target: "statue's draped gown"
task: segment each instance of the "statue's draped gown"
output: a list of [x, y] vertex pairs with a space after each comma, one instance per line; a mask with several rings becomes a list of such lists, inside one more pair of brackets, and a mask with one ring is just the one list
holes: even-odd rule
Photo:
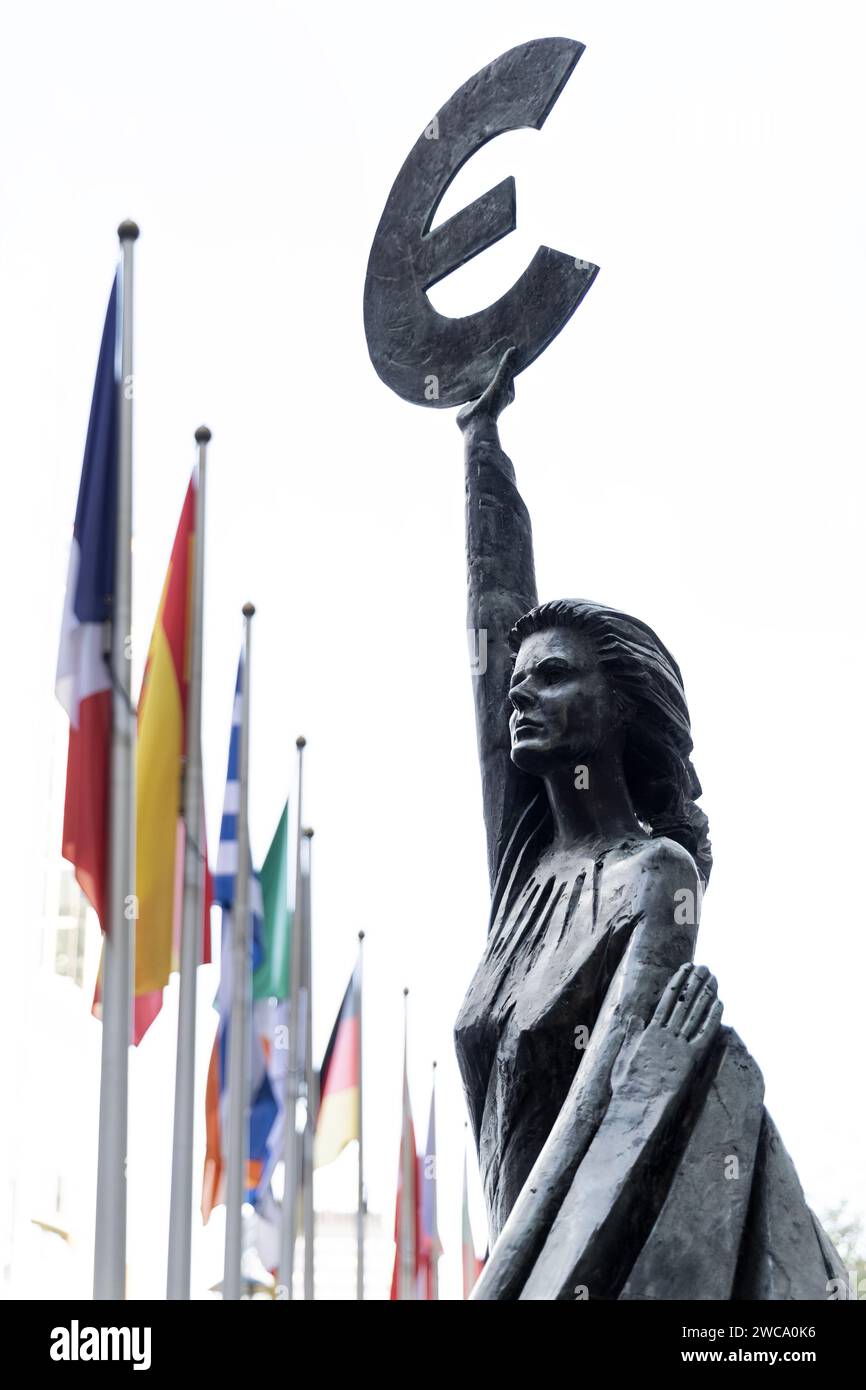
[[[512, 664], [508, 635], [516, 620], [537, 603], [530, 522], [509, 462], [493, 429], [472, 439], [467, 451], [466, 500], [469, 628], [486, 634], [486, 669], [473, 679], [492, 900], [487, 946], [457, 1019], [456, 1042], [486, 1199], [491, 1241], [495, 1242], [556, 1120], [585, 1052], [583, 1029], [592, 1031], [635, 924], [628, 912], [610, 912], [604, 889], [608, 867], [606, 854], [553, 876], [537, 875], [538, 862], [551, 834], [544, 784], [518, 770], [511, 761], [507, 695]], [[700, 1085], [688, 1092], [644, 1165], [636, 1164], [626, 1181], [641, 1188], [626, 1229], [612, 1252], [600, 1236], [590, 1250], [591, 1298], [810, 1299], [844, 1298], [844, 1265], [805, 1202], [794, 1167], [763, 1104], [763, 1083], [757, 1066], [734, 1031], [722, 1027]], [[582, 1176], [590, 1181], [592, 1150], [578, 1168], [569, 1200], [579, 1209]]]

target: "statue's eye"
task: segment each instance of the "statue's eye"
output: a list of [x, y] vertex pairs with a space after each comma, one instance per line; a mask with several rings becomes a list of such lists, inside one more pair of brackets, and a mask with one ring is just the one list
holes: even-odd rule
[[538, 673], [545, 684], [552, 684], [563, 679], [571, 673], [571, 667], [566, 663], [560, 660], [550, 659], [539, 664]]

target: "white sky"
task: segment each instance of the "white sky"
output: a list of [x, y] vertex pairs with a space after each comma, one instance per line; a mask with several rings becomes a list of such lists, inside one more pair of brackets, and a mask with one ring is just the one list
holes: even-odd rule
[[[370, 1204], [391, 1220], [399, 1133], [402, 985], [411, 987], [411, 1076], [418, 1134], [425, 1132], [431, 1059], [438, 1058], [443, 1291], [458, 1287], [463, 1110], [450, 1030], [485, 939], [487, 884], [464, 624], [462, 451], [453, 415], [404, 405], [379, 382], [367, 358], [360, 305], [369, 246], [390, 186], [419, 131], [465, 78], [518, 41], [562, 32], [588, 48], [544, 130], [500, 137], [469, 163], [447, 194], [442, 219], [510, 173], [517, 177], [518, 230], [431, 293], [442, 312], [468, 313], [503, 293], [542, 242], [599, 264], [602, 272], [571, 325], [519, 382], [502, 430], [533, 518], [541, 597], [594, 596], [650, 621], [682, 665], [716, 858], [698, 953], [717, 973], [727, 1016], [760, 1061], [771, 1108], [813, 1203], [821, 1211], [844, 1199], [866, 1215], [861, 1019], [865, 957], [857, 861], [863, 785], [862, 394], [866, 313], [863, 10], [843, 3], [659, 3], [359, 5], [100, 3], [38, 3], [4, 10], [0, 59], [0, 435], [7, 501], [2, 560], [7, 598], [4, 781], [4, 1043], [29, 1077], [30, 1034], [53, 1038], [57, 1056], [26, 1083], [53, 1115], [68, 1098], [59, 1015], [39, 1012], [24, 941], [37, 928], [66, 744], [52, 692], [67, 556], [96, 356], [121, 217], [137, 219], [134, 627], [140, 671], [194, 450], [194, 427], [211, 426], [204, 692], [205, 781], [211, 845], [218, 830], [243, 600], [254, 599], [251, 822], [255, 858], [263, 857], [292, 773], [295, 735], [308, 737], [308, 821], [314, 826], [316, 1042], [323, 1047], [354, 957], [357, 929], [367, 930], [365, 1061]], [[170, 1006], [134, 1060], [130, 1160], [130, 1259], [143, 1292], [163, 1291], [174, 1044]], [[4, 1104], [6, 1157], [26, 1170], [35, 1142], [11, 1102]], [[71, 1165], [92, 1163], [93, 1125], [71, 1121], [62, 1130]], [[219, 1240], [195, 1230], [202, 1281], [220, 1277]], [[213, 972], [201, 972], [202, 1081], [212, 1027]], [[321, 1201], [351, 1200], [352, 1159], [320, 1184]], [[91, 1113], [99, 1077], [90, 1062], [79, 1077], [82, 1117]]]

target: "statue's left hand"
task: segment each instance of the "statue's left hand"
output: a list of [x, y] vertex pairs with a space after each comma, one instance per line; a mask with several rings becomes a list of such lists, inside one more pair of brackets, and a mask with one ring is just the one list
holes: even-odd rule
[[717, 981], [707, 968], [687, 962], [676, 971], [663, 992], [652, 1018], [645, 1028], [637, 1017], [630, 1018], [624, 1039], [611, 1074], [611, 1087], [614, 1094], [628, 1083], [657, 1091], [677, 1089], [697, 1066], [714, 1040], [721, 1021], [723, 1007], [717, 993]]

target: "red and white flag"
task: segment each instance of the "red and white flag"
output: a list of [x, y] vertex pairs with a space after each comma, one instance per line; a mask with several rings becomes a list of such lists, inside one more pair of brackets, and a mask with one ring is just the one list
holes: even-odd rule
[[395, 1255], [390, 1296], [391, 1300], [416, 1300], [418, 1291], [419, 1259], [419, 1198], [420, 1190], [418, 1158], [408, 1082], [406, 1034], [404, 1024], [404, 1050], [402, 1116], [399, 1168], [395, 1218]]
[[439, 1297], [438, 1264], [442, 1251], [438, 1228], [437, 1167], [437, 1155], [435, 1113], [435, 1066], [434, 1062], [434, 1080], [431, 1096], [426, 1147], [420, 1170], [420, 1229], [418, 1299], [424, 1301], [436, 1301]]
[[464, 1151], [462, 1210], [462, 1255], [463, 1299], [468, 1300], [484, 1266], [485, 1260], [477, 1258], [472, 1230], [468, 1198], [467, 1158]]

